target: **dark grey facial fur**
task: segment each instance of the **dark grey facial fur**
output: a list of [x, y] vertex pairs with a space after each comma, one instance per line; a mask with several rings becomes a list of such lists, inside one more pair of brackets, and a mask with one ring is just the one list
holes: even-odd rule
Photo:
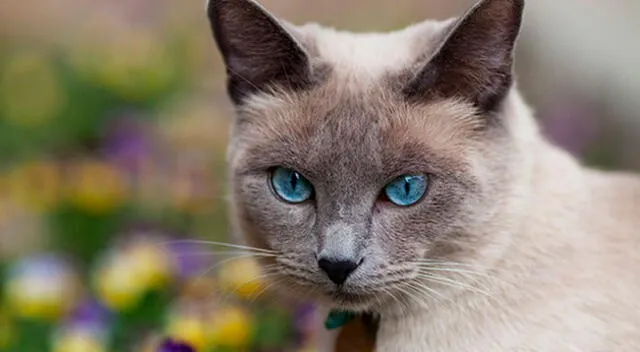
[[[500, 107], [511, 86], [512, 52], [522, 16], [522, 0], [484, 0], [447, 32], [439, 34], [445, 41], [435, 50], [416, 53], [413, 65], [388, 73], [378, 85], [359, 86], [342, 81], [315, 53], [312, 38], [302, 41], [252, 1], [211, 0], [209, 13], [215, 36], [229, 70], [230, 94], [238, 109], [230, 149], [230, 164], [235, 221], [249, 244], [278, 252], [278, 258], [262, 260], [277, 272], [281, 290], [299, 296], [308, 296], [328, 304], [356, 310], [379, 309], [396, 294], [409, 294], [406, 283], [417, 279], [421, 267], [415, 263], [425, 258], [470, 263], [494, 240], [482, 228], [500, 212], [500, 196], [509, 190], [510, 137], [493, 120], [501, 116]], [[301, 204], [288, 204], [274, 194], [269, 184], [270, 170], [278, 166], [292, 168], [304, 175], [314, 186], [315, 198]], [[429, 174], [429, 188], [426, 195], [417, 205], [400, 207], [380, 198], [383, 187], [401, 174]], [[342, 285], [336, 286], [318, 266], [318, 256], [363, 262]]]

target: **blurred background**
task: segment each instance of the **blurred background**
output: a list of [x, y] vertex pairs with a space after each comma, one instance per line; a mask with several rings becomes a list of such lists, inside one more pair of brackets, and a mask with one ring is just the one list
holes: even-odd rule
[[[224, 71], [205, 18], [203, 1], [135, 0], [105, 1], [57, 0], [26, 1], [4, 0], [0, 3], [0, 352], [59, 352], [154, 351], [160, 338], [167, 335], [189, 342], [201, 351], [312, 351], [314, 307], [282, 305], [270, 298], [250, 255], [236, 248], [203, 241], [230, 241], [225, 203], [225, 148], [232, 109], [225, 94]], [[640, 170], [640, 43], [634, 36], [640, 29], [640, 3], [632, 0], [529, 0], [525, 25], [519, 48], [517, 66], [521, 90], [534, 107], [547, 136], [596, 168]], [[462, 12], [472, 3], [466, 0], [330, 0], [318, 1], [262, 0], [265, 7], [296, 24], [311, 21], [358, 31], [397, 29], [426, 18], [446, 19]]]

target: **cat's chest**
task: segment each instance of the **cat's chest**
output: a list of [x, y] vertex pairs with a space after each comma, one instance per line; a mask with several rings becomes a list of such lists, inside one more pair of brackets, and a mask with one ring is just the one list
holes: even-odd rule
[[376, 352], [396, 351], [401, 352], [415, 352], [428, 350], [436, 352], [443, 351], [476, 351], [481, 349], [469, 349], [473, 346], [477, 347], [486, 345], [487, 341], [479, 341], [468, 324], [435, 314], [431, 316], [407, 316], [401, 319], [381, 320], [376, 342]]
[[442, 352], [457, 351], [461, 352], [508, 351], [526, 351], [522, 347], [527, 344], [524, 332], [531, 323], [528, 319], [520, 320], [513, 307], [509, 307], [505, 299], [499, 304], [493, 300], [479, 299], [455, 300], [432, 306], [428, 309], [422, 310], [416, 309], [409, 313], [381, 319], [377, 335], [375, 352]]
[[[542, 316], [520, 319], [500, 312], [500, 308], [493, 311], [478, 315], [460, 311], [407, 316], [400, 320], [386, 321], [382, 319], [378, 330], [375, 348], [375, 352], [448, 352], [452, 351], [465, 352], [482, 352], [491, 351], [498, 352], [571, 351], [605, 351], [610, 349], [603, 349], [610, 342], [586, 323], [579, 324], [580, 328], [574, 329], [567, 320], [559, 319], [546, 319]], [[585, 315], [579, 315], [575, 312], [566, 311], [577, 319], [585, 319]], [[515, 312], [519, 309], [512, 307]], [[556, 311], [562, 309], [555, 307]], [[551, 317], [552, 313], [545, 316]]]

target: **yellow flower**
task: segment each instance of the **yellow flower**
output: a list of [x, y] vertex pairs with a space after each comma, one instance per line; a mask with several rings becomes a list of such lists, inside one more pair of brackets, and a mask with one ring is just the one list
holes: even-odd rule
[[9, 306], [14, 310], [17, 315], [26, 318], [54, 321], [70, 311], [79, 294], [79, 278], [63, 264], [54, 258], [45, 258], [25, 261], [9, 278], [7, 288], [7, 297]]
[[209, 336], [212, 345], [227, 347], [238, 349], [248, 346], [251, 342], [253, 335], [253, 322], [250, 316], [243, 309], [236, 307], [224, 307], [219, 310], [214, 312], [210, 323], [208, 326]]
[[198, 351], [200, 351], [209, 346], [209, 342], [206, 335], [207, 327], [204, 320], [197, 316], [181, 313], [171, 318], [167, 328], [167, 335], [176, 340], [183, 341], [191, 345]]
[[4, 66], [0, 79], [0, 108], [5, 118], [14, 124], [22, 126], [33, 126], [38, 125], [54, 117], [64, 108], [67, 98], [58, 76], [51, 64], [52, 60], [41, 53], [25, 52], [12, 56]]
[[120, 170], [110, 164], [98, 161], [87, 161], [77, 164], [72, 173], [72, 181], [69, 185], [71, 201], [78, 206], [89, 211], [96, 213], [102, 213], [110, 211], [119, 207], [123, 204], [128, 194], [128, 188], [125, 176]]
[[219, 284], [222, 289], [233, 293], [241, 298], [248, 299], [254, 299], [264, 291], [265, 286], [260, 277], [260, 268], [255, 260], [248, 258], [242, 258], [240, 259], [233, 259], [225, 263], [221, 268], [218, 275]]
[[105, 304], [115, 310], [125, 311], [134, 307], [149, 290], [162, 286], [170, 277], [171, 265], [166, 256], [158, 247], [150, 243], [135, 243], [120, 251], [112, 253], [96, 273], [96, 288], [98, 295]]
[[88, 333], [84, 333], [81, 331], [69, 330], [56, 338], [54, 342], [53, 351], [56, 352], [105, 352], [106, 350], [105, 345], [103, 341]]
[[126, 311], [136, 306], [140, 301], [147, 290], [147, 282], [141, 278], [133, 260], [129, 256], [115, 254], [111, 257], [106, 264], [97, 271], [96, 276], [96, 287], [97, 295], [105, 305], [114, 310], [122, 311]]
[[19, 204], [33, 210], [45, 210], [52, 206], [59, 200], [61, 193], [61, 176], [59, 167], [54, 162], [45, 160], [39, 160], [30, 162], [20, 165], [9, 171], [6, 177], [7, 189], [10, 199]]
[[171, 264], [168, 260], [166, 254], [156, 245], [144, 243], [140, 243], [132, 246], [127, 252], [133, 266], [130, 268], [136, 272], [139, 280], [143, 282], [147, 288], [156, 288], [161, 286], [166, 283], [170, 276], [171, 270]]

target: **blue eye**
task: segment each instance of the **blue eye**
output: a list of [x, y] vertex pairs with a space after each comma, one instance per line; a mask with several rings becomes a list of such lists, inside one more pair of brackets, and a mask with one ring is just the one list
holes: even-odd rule
[[399, 206], [410, 206], [417, 203], [422, 198], [426, 192], [428, 184], [428, 179], [426, 175], [404, 175], [395, 179], [384, 188], [385, 195], [390, 201]]
[[296, 171], [278, 166], [272, 173], [271, 182], [275, 193], [284, 200], [290, 203], [300, 203], [310, 199], [313, 194], [313, 188], [310, 182], [306, 178]]

